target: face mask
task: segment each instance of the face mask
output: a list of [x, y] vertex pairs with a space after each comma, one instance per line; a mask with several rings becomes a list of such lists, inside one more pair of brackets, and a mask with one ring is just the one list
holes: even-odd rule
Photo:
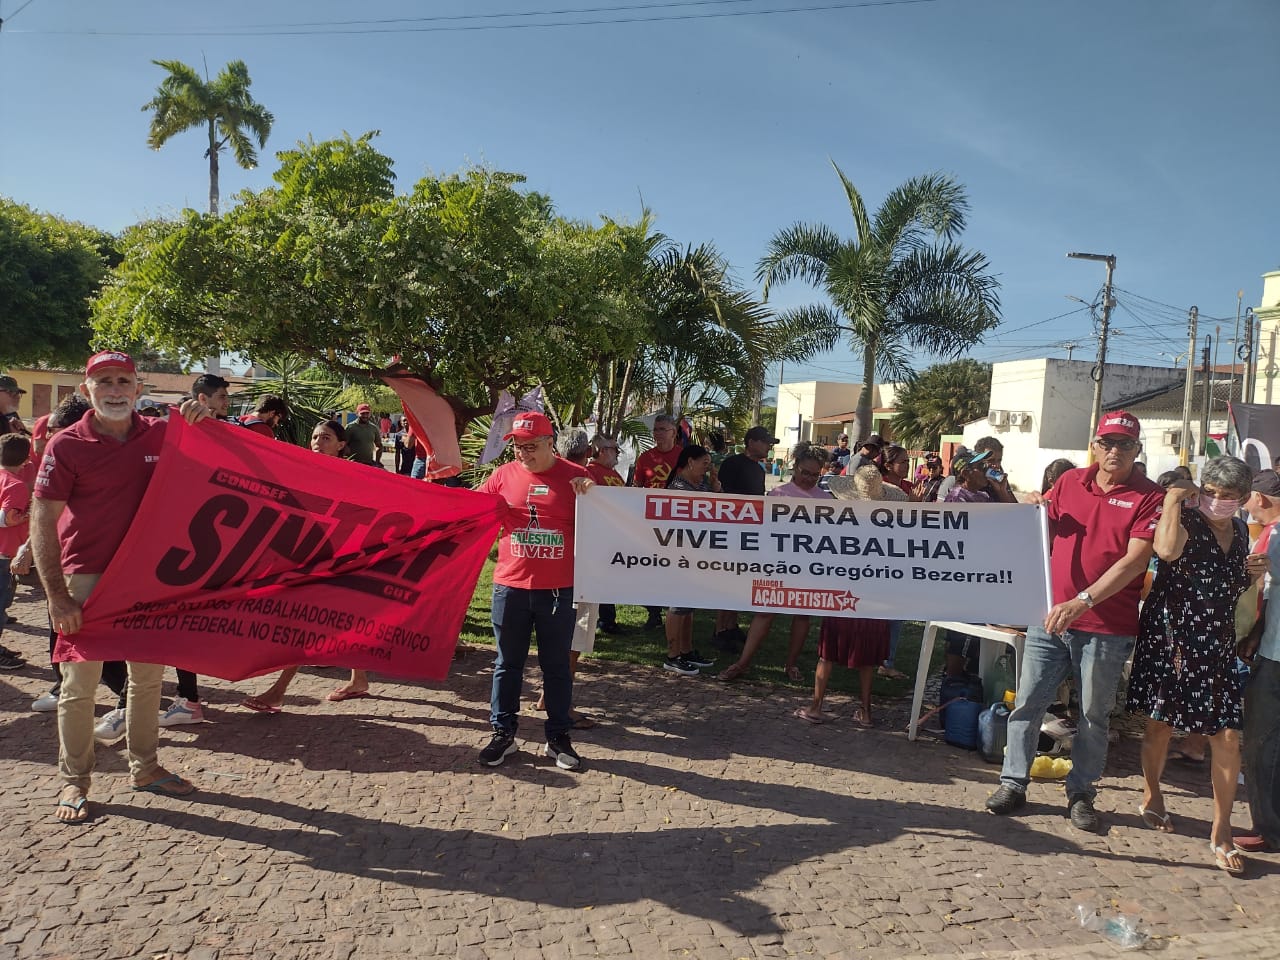
[[1199, 498], [1198, 508], [1205, 516], [1219, 520], [1228, 519], [1236, 514], [1240, 507], [1240, 502], [1237, 500], [1213, 498], [1202, 494]]

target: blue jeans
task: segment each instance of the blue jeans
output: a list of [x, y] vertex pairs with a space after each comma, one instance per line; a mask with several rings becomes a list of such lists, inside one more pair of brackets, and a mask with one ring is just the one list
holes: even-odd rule
[[1110, 713], [1114, 709], [1123, 668], [1134, 646], [1134, 637], [1090, 633], [1068, 629], [1063, 634], [1051, 635], [1035, 625], [1028, 629], [1015, 707], [1008, 720], [1006, 753], [1000, 782], [1024, 793], [1030, 780], [1029, 771], [1036, 754], [1040, 728], [1046, 710], [1054, 700], [1057, 689], [1071, 670], [1080, 680], [1081, 709], [1077, 731], [1072, 744], [1072, 769], [1065, 783], [1068, 797], [1081, 793], [1091, 798], [1097, 793], [1094, 784], [1102, 775], [1106, 762]]
[[571, 728], [572, 677], [570, 669], [570, 652], [576, 620], [572, 586], [551, 590], [533, 590], [494, 584], [492, 606], [493, 629], [497, 645], [497, 655], [492, 681], [490, 722], [495, 732], [514, 735], [517, 729], [523, 676], [532, 638], [536, 630], [538, 663], [543, 676], [543, 692], [547, 713], [545, 732], [549, 740], [567, 733]]
[[425, 458], [415, 458], [412, 463], [410, 474], [411, 478], [416, 479], [425, 479], [427, 463]]
[[898, 648], [903, 621], [890, 621], [889, 630], [890, 639], [888, 657], [883, 661], [883, 666], [887, 668], [894, 669], [896, 660], [896, 653]]
[[1243, 758], [1246, 771], [1246, 789], [1251, 811], [1254, 833], [1261, 835], [1272, 845], [1280, 845], [1280, 663], [1260, 656], [1255, 659], [1244, 700]]

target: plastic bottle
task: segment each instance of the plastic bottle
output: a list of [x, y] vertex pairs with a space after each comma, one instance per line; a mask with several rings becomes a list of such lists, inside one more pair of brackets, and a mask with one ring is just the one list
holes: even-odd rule
[[1075, 904], [1074, 912], [1083, 927], [1099, 934], [1122, 949], [1131, 950], [1140, 949], [1147, 945], [1151, 938], [1149, 932], [1140, 928], [1138, 918], [1120, 914], [1111, 918], [1103, 918], [1096, 909], [1084, 904]]
[[990, 763], [1002, 763], [1007, 739], [1007, 727], [1010, 708], [1006, 703], [1000, 702], [992, 705], [980, 714], [978, 724], [978, 739], [979, 751], [984, 760]]
[[984, 679], [984, 702], [989, 703], [995, 702], [1001, 698], [1005, 691], [1016, 689], [1017, 676], [1015, 670], [1015, 660], [1013, 651], [1008, 648], [997, 657], [988, 674]]

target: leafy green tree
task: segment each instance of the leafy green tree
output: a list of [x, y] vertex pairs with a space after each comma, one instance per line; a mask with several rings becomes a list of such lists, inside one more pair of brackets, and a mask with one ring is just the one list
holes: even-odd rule
[[213, 81], [202, 79], [192, 67], [178, 60], [153, 60], [167, 72], [152, 100], [143, 105], [142, 110], [153, 112], [147, 144], [157, 151], [173, 136], [194, 128], [206, 128], [207, 144], [205, 155], [209, 162], [209, 212], [215, 215], [219, 212], [219, 154], [229, 146], [238, 165], [247, 170], [257, 166], [257, 154], [252, 141], [256, 139], [258, 147], [264, 147], [274, 121], [272, 114], [253, 99], [249, 91], [251, 82], [245, 62], [238, 60], [228, 63]]
[[898, 412], [892, 422], [894, 440], [905, 446], [931, 450], [939, 449], [941, 435], [957, 433], [962, 425], [985, 415], [988, 408], [992, 374], [991, 365], [966, 358], [956, 361], [934, 365], [908, 381], [897, 395]]
[[79, 367], [87, 356], [90, 339], [90, 300], [100, 288], [109, 263], [118, 259], [111, 236], [84, 225], [41, 212], [0, 197], [0, 315], [4, 320], [4, 336], [0, 343], [0, 361], [7, 365], [48, 363]]
[[814, 343], [833, 349], [846, 333], [863, 358], [862, 388], [856, 410], [859, 436], [870, 434], [871, 392], [877, 376], [889, 380], [907, 379], [917, 350], [945, 358], [957, 357], [999, 323], [998, 285], [982, 253], [963, 249], [954, 240], [964, 228], [968, 204], [963, 187], [948, 175], [930, 174], [913, 178], [891, 191], [873, 218], [868, 215], [862, 196], [834, 162], [854, 223], [854, 237], [844, 240], [828, 226], [799, 223], [775, 233], [756, 270], [767, 300], [771, 286], [798, 278], [825, 293], [826, 302], [784, 311], [779, 320], [808, 331]]
[[606, 283], [617, 251], [592, 233], [556, 218], [546, 196], [518, 189], [523, 177], [476, 167], [451, 176], [422, 178], [408, 195], [396, 194], [391, 160], [375, 150], [370, 135], [313, 143], [280, 153], [274, 188], [241, 194], [235, 208], [220, 218], [186, 210], [179, 220], [141, 223], [124, 237], [125, 258], [94, 308], [98, 338], [145, 337], [162, 347], [197, 357], [222, 349], [258, 357], [285, 352], [315, 358], [335, 374], [368, 380], [392, 365], [429, 383], [453, 408], [459, 433], [475, 415], [491, 412], [502, 389], [522, 392], [541, 380], [551, 386], [582, 369], [620, 321]]

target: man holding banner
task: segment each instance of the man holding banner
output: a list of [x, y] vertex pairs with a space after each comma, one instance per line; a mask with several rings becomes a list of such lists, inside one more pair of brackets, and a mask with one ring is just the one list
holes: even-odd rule
[[1125, 411], [1115, 411], [1101, 418], [1094, 441], [1095, 465], [1066, 472], [1053, 487], [1048, 506], [1053, 606], [1041, 625], [1028, 628], [1016, 704], [1008, 722], [1007, 748], [999, 788], [987, 799], [986, 808], [997, 815], [1011, 814], [1023, 806], [1043, 717], [1060, 683], [1073, 671], [1081, 680], [1081, 711], [1072, 753], [1073, 766], [1066, 783], [1068, 817], [1076, 828], [1095, 833], [1101, 824], [1093, 805], [1096, 781], [1102, 774], [1106, 759], [1110, 718], [1123, 668], [1134, 646], [1138, 625], [1138, 604], [1164, 496], [1163, 488], [1133, 469], [1141, 449], [1138, 419]]
[[[35, 488], [30, 541], [37, 567], [47, 594], [52, 625], [65, 638], [72, 638], [82, 625], [82, 607], [124, 539], [154, 471], [165, 434], [165, 422], [139, 417], [133, 406], [144, 390], [131, 357], [120, 352], [104, 351], [90, 357], [81, 389], [94, 408], [76, 424], [62, 431], [49, 442]], [[88, 820], [87, 798], [94, 762], [94, 693], [104, 664], [99, 660], [75, 658], [62, 662], [62, 685], [58, 703], [59, 771], [65, 784], [58, 801], [57, 818], [67, 823]], [[132, 789], [182, 797], [196, 789], [188, 781], [163, 769], [157, 760], [158, 726], [163, 664], [129, 662], [126, 729]], [[192, 423], [211, 415], [210, 408], [194, 400], [183, 402], [183, 416]]]
[[518, 413], [504, 439], [512, 441], [516, 461], [499, 467], [480, 488], [480, 492], [500, 495], [509, 504], [495, 572], [491, 615], [497, 648], [491, 695], [491, 738], [478, 757], [485, 766], [498, 766], [518, 748], [515, 741], [523, 676], [533, 633], [537, 632], [539, 665], [543, 674], [546, 713], [544, 753], [563, 769], [578, 769], [581, 761], [570, 742], [572, 689], [570, 650], [576, 622], [573, 592], [575, 497], [594, 485], [587, 470], [555, 455], [552, 423], [543, 413]]

